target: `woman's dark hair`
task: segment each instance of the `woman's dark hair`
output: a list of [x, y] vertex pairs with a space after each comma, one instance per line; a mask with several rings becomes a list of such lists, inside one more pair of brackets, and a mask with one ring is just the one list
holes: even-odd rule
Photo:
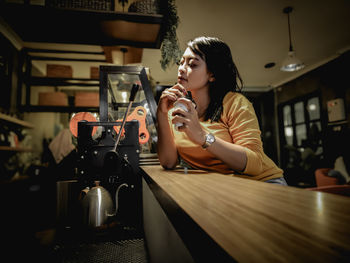
[[232, 58], [231, 51], [227, 44], [215, 37], [211, 37], [201, 36], [189, 41], [187, 45], [193, 52], [201, 57], [206, 63], [208, 71], [212, 73], [215, 79], [214, 81], [209, 83], [209, 90], [210, 102], [206, 111], [205, 120], [218, 121], [220, 118], [221, 113], [223, 109], [223, 100], [226, 94], [230, 91], [237, 92], [241, 92], [243, 82]]

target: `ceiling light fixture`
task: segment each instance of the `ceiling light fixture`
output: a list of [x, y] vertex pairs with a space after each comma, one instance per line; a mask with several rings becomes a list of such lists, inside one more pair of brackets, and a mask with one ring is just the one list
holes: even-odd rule
[[266, 68], [271, 68], [275, 66], [275, 63], [274, 62], [270, 62], [266, 64], [263, 66]]
[[291, 7], [287, 7], [283, 9], [283, 13], [287, 14], [288, 20], [289, 43], [289, 51], [286, 59], [283, 61], [282, 66], [280, 70], [283, 71], [290, 72], [297, 71], [303, 68], [304, 68], [304, 64], [297, 58], [294, 50], [293, 49], [291, 39], [290, 21], [289, 14], [292, 12], [293, 8]]

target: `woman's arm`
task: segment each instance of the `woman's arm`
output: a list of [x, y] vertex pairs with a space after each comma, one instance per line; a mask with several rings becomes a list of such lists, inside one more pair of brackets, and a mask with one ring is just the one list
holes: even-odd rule
[[[216, 157], [224, 162], [231, 168], [236, 171], [245, 172], [247, 168], [250, 159], [250, 163], [254, 162], [254, 172], [259, 173], [262, 168], [261, 155], [261, 149], [260, 132], [257, 125], [258, 125], [253, 113], [245, 108], [241, 108], [229, 122], [230, 126], [229, 130], [233, 139], [234, 143], [228, 142], [216, 137], [216, 141], [206, 149], [208, 151]], [[187, 100], [179, 99], [184, 103], [186, 103], [188, 108], [190, 109], [188, 113], [180, 109], [173, 111], [173, 123], [177, 122], [181, 122], [185, 123], [181, 131], [185, 132], [191, 141], [198, 145], [203, 145], [205, 141], [205, 137], [207, 133], [200, 124], [195, 110]]]
[[[224, 162], [232, 169], [236, 171], [242, 172], [245, 168], [247, 163], [247, 156], [246, 151], [244, 147], [239, 145], [233, 144], [231, 142], [227, 142], [221, 139], [216, 137], [216, 141], [206, 149], [208, 151], [216, 157]], [[179, 130], [186, 132], [190, 140], [196, 144], [202, 146], [205, 142], [205, 138], [207, 133], [202, 128], [199, 122], [196, 114], [188, 114], [186, 117], [186, 113], [179, 110], [175, 110], [173, 114], [174, 116], [177, 112], [182, 114], [174, 117], [172, 121], [174, 123], [181, 121], [186, 124], [181, 128]], [[185, 115], [185, 117], [180, 116]], [[191, 110], [195, 110], [194, 108]]]
[[166, 169], [171, 169], [175, 167], [178, 163], [178, 155], [176, 146], [174, 140], [168, 118], [168, 111], [172, 108], [174, 103], [179, 97], [183, 97], [186, 91], [179, 83], [171, 88], [164, 90], [159, 100], [157, 111], [157, 132], [158, 136], [157, 149], [158, 157], [161, 165]]
[[172, 169], [177, 165], [178, 161], [178, 156], [176, 147], [171, 130], [168, 119], [168, 114], [161, 113], [157, 112], [157, 131], [158, 135], [157, 148], [158, 157], [161, 165], [166, 169]]
[[[219, 159], [226, 163], [229, 167], [235, 171], [242, 172], [245, 170], [247, 162], [247, 156], [245, 148], [239, 145], [233, 144], [216, 137], [216, 141], [210, 146], [206, 149], [209, 152], [215, 156]], [[203, 144], [205, 140], [205, 138], [204, 137]]]

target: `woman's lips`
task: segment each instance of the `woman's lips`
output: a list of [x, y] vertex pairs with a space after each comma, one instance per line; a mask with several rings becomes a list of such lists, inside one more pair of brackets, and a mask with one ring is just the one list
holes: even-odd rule
[[186, 79], [182, 77], [178, 77], [178, 81], [179, 83], [187, 81]]

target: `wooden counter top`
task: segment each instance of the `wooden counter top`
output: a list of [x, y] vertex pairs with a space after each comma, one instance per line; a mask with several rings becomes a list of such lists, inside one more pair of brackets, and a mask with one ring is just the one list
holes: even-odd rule
[[[183, 214], [187, 216], [228, 254], [231, 260], [241, 262], [350, 262], [350, 198], [336, 195], [271, 184], [213, 173], [189, 169], [186, 175], [182, 169], [174, 170], [165, 170], [159, 166], [146, 166], [141, 168], [145, 172], [144, 177], [158, 201], [190, 251], [194, 241], [200, 245], [203, 240], [193, 237], [193, 233], [185, 234], [192, 229], [186, 228], [176, 216]], [[201, 252], [206, 253], [209, 248], [201, 247]], [[192, 236], [192, 240], [186, 240], [186, 236]]]

